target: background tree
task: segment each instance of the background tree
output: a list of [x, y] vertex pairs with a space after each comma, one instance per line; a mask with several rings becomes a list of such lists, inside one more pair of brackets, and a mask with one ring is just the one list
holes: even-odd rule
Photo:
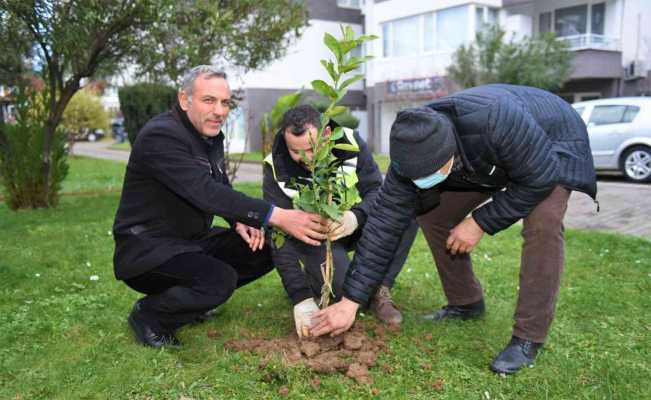
[[138, 54], [137, 63], [141, 66], [139, 73], [155, 80], [168, 79], [177, 84], [184, 73], [192, 67], [201, 64], [220, 64], [226, 66], [237, 66], [245, 70], [258, 69], [270, 61], [282, 57], [286, 48], [293, 38], [300, 35], [300, 29], [307, 24], [308, 14], [303, 2], [292, 0], [249, 0], [227, 1], [201, 0], [182, 0], [172, 2], [158, 11], [157, 23], [166, 27], [159, 34], [146, 36], [141, 41], [142, 51]]
[[[308, 20], [303, 3], [290, 0], [266, 0], [227, 2], [223, 1], [119, 0], [0, 0], [0, 39], [14, 38], [0, 41], [0, 66], [17, 66], [9, 58], [33, 49], [29, 63], [46, 81], [47, 116], [44, 126], [40, 171], [43, 175], [44, 193], [48, 193], [52, 180], [52, 160], [54, 136], [63, 116], [64, 110], [75, 93], [80, 89], [83, 80], [99, 75], [107, 75], [130, 63], [138, 67], [139, 72], [176, 80], [180, 72], [192, 63], [209, 62], [213, 59], [229, 59], [235, 67], [256, 68], [280, 55], [289, 41]], [[157, 53], [171, 53], [162, 58], [156, 58]], [[40, 204], [47, 206], [53, 204], [44, 199]], [[168, 47], [170, 39], [178, 47]], [[195, 51], [200, 53], [195, 57], [190, 57]], [[12, 72], [7, 68], [4, 73]]]
[[451, 79], [464, 88], [490, 83], [506, 83], [532, 86], [555, 92], [560, 89], [571, 73], [571, 63], [572, 55], [569, 51], [566, 42], [557, 40], [554, 34], [549, 34], [536, 38], [526, 38], [520, 41], [506, 40], [506, 32], [497, 26], [494, 26], [477, 33], [475, 41], [468, 45], [463, 45], [453, 54], [453, 62], [448, 68], [447, 72]]
[[62, 126], [68, 133], [72, 137], [86, 130], [92, 130], [101, 129], [108, 132], [110, 121], [109, 114], [104, 108], [99, 98], [88, 90], [81, 90], [74, 95], [65, 110], [62, 120]]

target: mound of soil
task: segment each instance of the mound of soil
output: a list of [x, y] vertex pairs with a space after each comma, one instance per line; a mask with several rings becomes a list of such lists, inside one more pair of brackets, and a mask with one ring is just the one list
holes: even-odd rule
[[295, 334], [287, 337], [268, 339], [256, 339], [234, 340], [225, 343], [225, 348], [230, 351], [243, 352], [249, 352], [263, 356], [274, 354], [280, 355], [284, 364], [288, 366], [302, 365], [318, 373], [341, 373], [361, 384], [372, 384], [373, 382], [368, 369], [376, 365], [378, 354], [386, 350], [385, 337], [387, 330], [393, 332], [398, 329], [394, 327], [385, 328], [382, 324], [375, 326], [370, 335], [367, 331], [369, 327], [358, 323], [351, 330], [338, 336], [301, 339]]

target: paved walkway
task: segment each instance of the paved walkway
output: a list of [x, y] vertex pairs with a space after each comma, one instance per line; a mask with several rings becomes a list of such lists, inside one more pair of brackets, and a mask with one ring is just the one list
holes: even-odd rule
[[[642, 237], [651, 241], [651, 219], [649, 215], [651, 211], [651, 184], [644, 185], [627, 183], [621, 178], [607, 177], [598, 181], [600, 212], [596, 213], [596, 205], [589, 196], [578, 192], [573, 193], [570, 199], [565, 221], [566, 227], [575, 228], [618, 232]], [[91, 143], [79, 142], [74, 145], [74, 154], [83, 156], [122, 161], [127, 161], [129, 153], [125, 151], [110, 150], [108, 142]], [[236, 182], [260, 182], [262, 178], [262, 170], [260, 164], [242, 163], [238, 172]]]

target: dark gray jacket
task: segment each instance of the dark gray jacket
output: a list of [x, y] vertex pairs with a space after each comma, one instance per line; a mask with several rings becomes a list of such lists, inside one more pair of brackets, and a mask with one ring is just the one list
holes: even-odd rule
[[206, 238], [212, 234], [211, 228], [214, 215], [222, 216], [233, 225], [235, 220], [254, 227], [261, 227], [271, 207], [266, 201], [249, 197], [232, 189], [224, 169], [223, 133], [210, 140], [204, 139], [189, 121], [185, 112], [177, 105], [170, 111], [153, 118], [142, 128], [135, 142], [128, 163], [122, 193], [113, 228], [115, 244], [114, 264], [115, 274], [118, 279], [128, 279], [146, 272], [160, 265], [177, 254], [204, 251], [199, 243], [206, 243]]
[[[387, 265], [400, 240], [400, 236], [419, 207], [424, 211], [436, 205], [436, 196], [431, 196], [432, 191], [455, 190], [487, 191], [493, 193], [492, 201], [473, 211], [473, 217], [483, 230], [491, 235], [504, 229], [526, 216], [558, 185], [585, 193], [596, 199], [596, 177], [585, 124], [571, 106], [557, 96], [543, 90], [520, 86], [497, 84], [468, 89], [440, 99], [427, 106], [449, 117], [455, 126], [458, 149], [458, 159], [461, 163], [441, 186], [429, 191], [420, 191], [410, 180], [400, 176], [394, 169], [390, 169], [378, 196], [376, 205], [368, 219], [344, 285], [344, 296], [361, 304], [366, 303], [384, 275]], [[423, 197], [429, 197], [431, 204], [423, 206]]]

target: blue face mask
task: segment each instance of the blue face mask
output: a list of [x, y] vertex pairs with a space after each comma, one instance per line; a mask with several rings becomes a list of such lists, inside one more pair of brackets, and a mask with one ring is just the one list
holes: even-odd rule
[[448, 168], [448, 173], [444, 173], [440, 172], [440, 170], [428, 176], [420, 178], [413, 180], [414, 184], [421, 189], [429, 189], [442, 182], [447, 178], [451, 169], [451, 165], [449, 170]]

